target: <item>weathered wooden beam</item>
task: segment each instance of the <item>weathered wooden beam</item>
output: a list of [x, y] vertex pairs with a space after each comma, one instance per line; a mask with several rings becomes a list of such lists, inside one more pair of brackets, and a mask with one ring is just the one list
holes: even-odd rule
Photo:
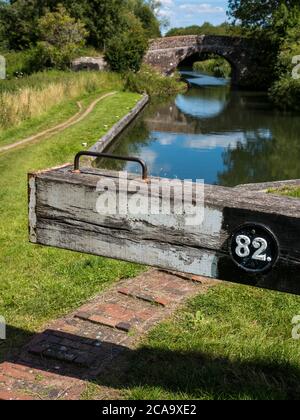
[[[96, 204], [99, 198], [97, 187], [98, 181], [107, 179], [115, 182], [118, 196], [126, 191], [119, 181], [119, 173], [108, 171], [85, 168], [79, 173], [73, 173], [71, 165], [29, 175], [29, 219], [30, 241], [34, 243], [143, 264], [171, 270], [296, 294], [300, 294], [300, 200], [254, 191], [205, 185], [204, 222], [197, 226], [190, 226], [185, 223], [187, 216], [178, 214], [162, 215], [147, 214], [143, 215], [106, 215], [96, 210]], [[158, 178], [150, 178], [147, 183], [148, 187], [159, 182]], [[176, 204], [178, 197], [171, 195], [172, 207]], [[196, 206], [198, 198], [194, 193], [193, 199]], [[162, 200], [161, 191], [157, 195], [157, 200]]]

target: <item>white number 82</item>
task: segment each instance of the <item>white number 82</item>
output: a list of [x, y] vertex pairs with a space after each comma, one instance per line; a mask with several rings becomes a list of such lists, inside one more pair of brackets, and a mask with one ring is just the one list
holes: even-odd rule
[[[265, 252], [268, 248], [268, 243], [265, 239], [261, 238], [255, 238], [252, 243], [253, 247], [258, 250], [253, 254], [252, 258], [253, 260], [262, 261], [269, 261]], [[250, 256], [251, 252], [250, 250], [251, 240], [248, 236], [244, 235], [239, 235], [236, 239], [237, 246], [236, 250], [236, 254], [241, 258], [244, 258]]]

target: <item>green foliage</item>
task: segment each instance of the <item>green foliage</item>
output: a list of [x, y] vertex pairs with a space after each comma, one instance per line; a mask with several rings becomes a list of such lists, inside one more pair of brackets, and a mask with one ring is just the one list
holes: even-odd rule
[[85, 39], [88, 34], [82, 22], [76, 20], [69, 15], [63, 6], [58, 6], [57, 10], [53, 12], [49, 12], [39, 19], [38, 24], [38, 31], [40, 40], [32, 51], [31, 63], [31, 67], [36, 70], [40, 70], [44, 68], [49, 68], [54, 67], [58, 69], [64, 69], [69, 66], [72, 58], [74, 58], [80, 47], [83, 47], [85, 43]]
[[89, 33], [88, 43], [100, 49], [104, 49], [107, 43], [113, 36], [121, 33], [124, 28], [124, 15], [126, 11], [126, 2], [123, 0], [89, 0], [80, 2], [84, 4], [81, 10], [80, 17], [86, 24], [87, 29]]
[[143, 0], [134, 0], [133, 10], [136, 17], [140, 20], [148, 38], [153, 38], [160, 37], [161, 35], [160, 27], [160, 23], [155, 14], [155, 4], [154, 9], [147, 3]]
[[106, 48], [105, 57], [112, 70], [119, 72], [125, 72], [129, 70], [134, 71], [138, 71], [140, 68], [144, 54], [148, 46], [148, 43], [146, 35], [141, 23], [132, 13], [127, 18], [128, 26], [126, 31], [121, 34], [114, 36], [108, 43]]
[[[121, 278], [131, 277], [141, 272], [140, 268], [134, 265], [65, 251], [36, 247], [29, 244], [27, 230], [27, 173], [31, 171], [62, 164], [70, 160], [82, 147], [82, 143], [88, 141], [91, 146], [112, 127], [120, 117], [126, 115], [139, 98], [137, 94], [120, 92], [115, 96], [100, 102], [88, 117], [76, 125], [44, 141], [32, 144], [20, 150], [15, 150], [0, 157], [0, 208], [3, 216], [0, 222], [0, 241], [1, 245], [0, 262], [2, 277], [0, 288], [0, 312], [6, 319], [10, 328], [7, 340], [0, 345], [0, 360], [8, 359], [8, 352], [28, 340], [28, 335], [34, 333], [46, 323], [68, 312], [102, 291], [113, 282]], [[112, 78], [112, 75], [104, 76], [103, 85], [96, 95], [112, 90], [119, 90], [119, 79], [116, 75], [117, 84], [108, 81], [107, 77]], [[76, 107], [71, 107], [64, 102], [55, 114], [57, 119], [61, 112], [66, 120], [76, 112]], [[94, 95], [81, 98], [84, 107], [88, 106], [94, 99]], [[29, 131], [19, 132], [17, 136], [10, 136], [15, 140], [26, 136]], [[52, 119], [48, 117], [47, 123], [53, 125]]]
[[[109, 378], [111, 385], [124, 390], [124, 398], [140, 400], [286, 400], [299, 399], [300, 385], [299, 341], [291, 339], [292, 319], [299, 310], [300, 297], [242, 286], [230, 286], [222, 285], [213, 287], [205, 294], [201, 293], [189, 302], [170, 319], [154, 328], [131, 356], [126, 374], [115, 375], [114, 380]], [[104, 384], [100, 379], [99, 384]]]
[[30, 50], [18, 51], [17, 52], [13, 51], [2, 50], [0, 53], [2, 55], [5, 57], [7, 66], [6, 71], [7, 80], [15, 77], [19, 78], [23, 77], [23, 76], [26, 71], [28, 64], [28, 60], [30, 59], [31, 55]]
[[89, 34], [87, 41], [89, 45], [91, 45], [98, 49], [105, 49], [106, 44], [112, 37], [122, 33], [126, 30], [128, 12], [132, 13], [138, 18], [144, 29], [148, 37], [155, 37], [160, 35], [160, 23], [156, 15], [156, 5], [152, 1], [140, 0], [78, 0], [75, 2], [72, 0], [16, 0], [10, 3], [4, 3], [0, 1], [0, 46], [2, 33], [2, 40], [6, 39], [7, 48], [15, 50], [26, 49], [37, 43], [40, 39], [38, 29], [38, 22], [41, 17], [50, 12], [54, 12], [60, 4], [63, 6], [72, 17], [83, 22]]
[[270, 95], [273, 102], [277, 107], [286, 110], [293, 110], [300, 111], [300, 80], [293, 80], [290, 76], [286, 76], [281, 78], [275, 82], [270, 90]]
[[[265, 72], [271, 85], [270, 96], [274, 104], [283, 109], [299, 110], [300, 86], [300, 80], [293, 78], [293, 69], [295, 65], [293, 58], [300, 55], [300, 7], [299, 0], [229, 0], [229, 13], [234, 19], [240, 21], [243, 27], [251, 28], [251, 36], [257, 40], [258, 49], [265, 60]], [[269, 43], [269, 48], [264, 48], [265, 52], [261, 51], [260, 46]]]
[[4, 3], [0, 4], [0, 26], [2, 26], [2, 35], [6, 40], [7, 47], [12, 50], [16, 50], [29, 48], [31, 44], [37, 40], [37, 34], [36, 23], [39, 16], [39, 8], [35, 0], [18, 0], [11, 3]]
[[[277, 78], [270, 91], [271, 98], [277, 107], [287, 110], [300, 110], [300, 77], [296, 70], [296, 64], [300, 61], [296, 58], [300, 56], [300, 6], [288, 10], [286, 6], [281, 6], [274, 16], [274, 30], [280, 41], [279, 53], [277, 59], [276, 72]], [[293, 61], [295, 57], [297, 61]]]
[[220, 57], [216, 58], [210, 58], [210, 59], [198, 62], [195, 62], [193, 67], [195, 71], [201, 72], [205, 72], [211, 74], [216, 77], [228, 78], [230, 77], [232, 72], [231, 65], [224, 59]]
[[165, 97], [174, 95], [186, 89], [186, 84], [180, 81], [180, 76], [167, 77], [162, 75], [149, 66], [143, 65], [141, 69], [138, 73], [130, 72], [125, 76], [125, 88], [133, 92], [142, 93], [146, 93], [152, 97]]
[[274, 15], [278, 9], [280, 9], [281, 5], [285, 5], [287, 9], [291, 9], [295, 6], [299, 6], [299, 0], [229, 0], [229, 10], [228, 14], [232, 17], [234, 21], [239, 21], [244, 27], [259, 28], [265, 28], [272, 27], [274, 22]]
[[70, 98], [74, 99], [86, 93], [87, 94], [98, 91], [106, 85], [107, 88], [113, 84], [115, 87], [120, 79], [119, 88], [122, 89], [121, 77], [113, 73], [95, 72], [79, 72], [81, 73], [68, 72], [64, 73], [56, 71], [39, 72], [21, 79], [0, 82], [0, 143], [2, 131], [12, 127], [16, 127], [24, 122], [36, 117], [40, 117], [58, 104]]
[[174, 36], [195, 35], [204, 35], [202, 34], [209, 35], [240, 35], [240, 31], [238, 27], [234, 27], [226, 22], [218, 26], [215, 26], [208, 22], [206, 22], [201, 26], [194, 25], [189, 27], [183, 28], [173, 28], [165, 35], [168, 37]]
[[298, 186], [285, 186], [278, 189], [270, 189], [268, 192], [270, 193], [277, 194], [290, 197], [299, 199], [300, 197], [300, 187]]

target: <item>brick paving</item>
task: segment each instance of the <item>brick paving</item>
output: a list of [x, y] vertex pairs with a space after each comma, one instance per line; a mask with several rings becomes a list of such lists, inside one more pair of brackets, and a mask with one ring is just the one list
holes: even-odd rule
[[203, 278], [183, 275], [157, 270], [152, 270], [135, 278], [122, 281], [66, 317], [53, 322], [44, 332], [35, 336], [22, 350], [16, 360], [6, 362], [0, 365], [0, 400], [54, 400], [58, 399], [75, 400], [80, 398], [88, 383], [99, 376], [105, 370], [109, 369], [114, 360], [114, 367], [117, 362], [117, 357], [129, 350], [134, 350], [142, 336], [150, 330], [158, 323], [170, 316], [178, 306], [191, 297], [207, 290], [214, 282]]

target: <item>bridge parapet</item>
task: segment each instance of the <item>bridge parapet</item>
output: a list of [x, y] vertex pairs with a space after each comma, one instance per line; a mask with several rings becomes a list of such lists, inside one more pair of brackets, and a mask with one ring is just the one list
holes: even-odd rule
[[220, 36], [208, 35], [202, 34], [204, 35], [198, 35], [180, 36], [160, 38], [151, 40], [149, 50], [151, 51], [163, 49], [181, 48], [194, 46], [199, 45], [207, 44], [218, 45], [230, 47], [238, 47], [249, 48], [251, 41], [245, 38], [240, 37]]

